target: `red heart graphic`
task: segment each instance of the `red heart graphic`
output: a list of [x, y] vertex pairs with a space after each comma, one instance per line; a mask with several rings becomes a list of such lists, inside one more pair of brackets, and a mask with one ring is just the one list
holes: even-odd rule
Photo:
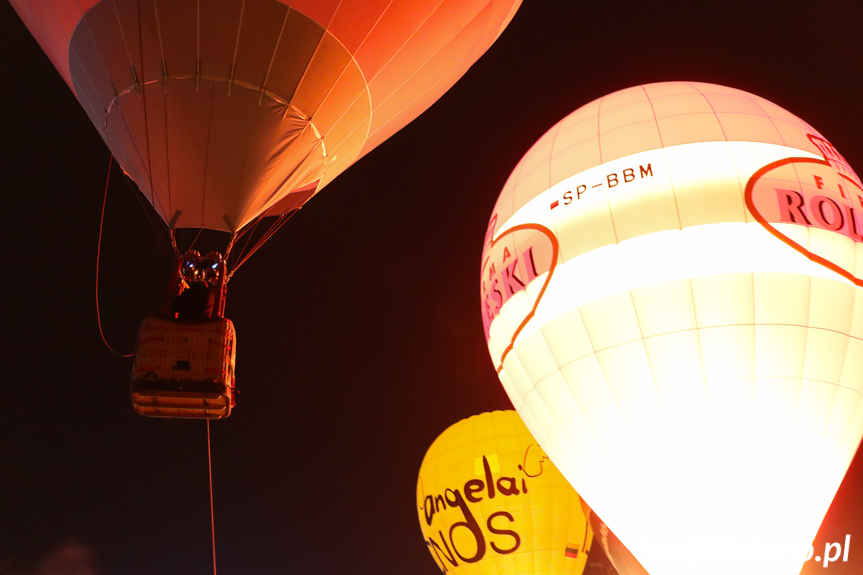
[[746, 184], [745, 195], [746, 205], [753, 217], [773, 235], [811, 260], [821, 264], [848, 279], [858, 286], [863, 286], [863, 280], [856, 277], [854, 273], [831, 260], [828, 253], [814, 253], [776, 228], [774, 224], [787, 223], [823, 229], [841, 234], [863, 244], [863, 190], [857, 177], [831, 145], [823, 139], [810, 135], [810, 139], [820, 148], [824, 158], [796, 157], [787, 158], [770, 163], [756, 171]]
[[543, 273], [547, 274], [533, 304], [514, 332], [496, 367], [498, 374], [503, 368], [503, 362], [513, 347], [513, 343], [525, 326], [534, 315], [556, 267], [559, 250], [559, 245], [554, 233], [542, 225], [529, 223], [515, 226], [507, 230], [494, 240], [490, 240], [497, 217], [492, 217], [481, 269], [481, 302], [486, 339], [489, 340], [489, 332], [492, 321], [499, 313], [506, 301], [517, 293], [526, 290], [528, 284]]

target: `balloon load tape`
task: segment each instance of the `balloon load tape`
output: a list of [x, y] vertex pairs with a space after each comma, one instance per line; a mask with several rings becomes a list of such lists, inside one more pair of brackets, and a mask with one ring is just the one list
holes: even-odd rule
[[223, 318], [213, 322], [185, 323], [158, 317], [148, 317], [142, 322], [139, 333], [130, 389], [130, 397], [135, 411], [142, 415], [153, 417], [203, 419], [218, 419], [228, 417], [235, 402], [234, 374], [236, 347], [236, 336], [232, 321]]

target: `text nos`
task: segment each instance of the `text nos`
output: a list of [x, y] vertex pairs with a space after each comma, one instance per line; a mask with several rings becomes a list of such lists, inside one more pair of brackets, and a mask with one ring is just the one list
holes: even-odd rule
[[481, 561], [489, 551], [503, 555], [512, 553], [520, 547], [522, 540], [515, 528], [515, 518], [508, 511], [498, 511], [489, 515], [483, 525], [479, 524], [467, 503], [477, 503], [487, 498], [518, 496], [528, 492], [524, 478], [520, 482], [514, 477], [501, 476], [494, 480], [487, 458], [482, 456], [485, 479], [478, 478], [467, 480], [461, 489], [447, 489], [443, 494], [426, 496], [423, 504], [424, 516], [427, 526], [432, 526], [436, 515], [446, 520], [452, 514], [443, 514], [448, 509], [455, 509], [459, 511], [458, 521], [445, 525], [434, 534], [430, 534], [426, 541], [429, 548], [444, 572], [463, 563], [470, 564]]

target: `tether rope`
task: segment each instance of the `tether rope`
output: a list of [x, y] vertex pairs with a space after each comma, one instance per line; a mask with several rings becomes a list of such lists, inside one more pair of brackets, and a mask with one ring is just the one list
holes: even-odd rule
[[109, 184], [110, 180], [111, 167], [113, 163], [113, 156], [110, 157], [109, 163], [102, 208], [101, 213], [98, 239], [96, 259], [96, 279], [95, 283], [96, 297], [96, 308], [97, 322], [100, 335], [104, 344], [113, 354], [123, 358], [133, 357], [135, 353], [129, 354], [122, 354], [116, 351], [107, 341], [104, 334], [101, 323], [100, 307], [99, 302], [99, 279], [100, 257], [103, 228], [105, 209]]
[[217, 575], [216, 564], [216, 550], [215, 539], [214, 516], [213, 495], [212, 472], [211, 454], [210, 433], [210, 422], [208, 418], [206, 422], [207, 426], [207, 438], [208, 460], [209, 478], [210, 500], [211, 528], [212, 543], [213, 563], [213, 571], [214, 575]]

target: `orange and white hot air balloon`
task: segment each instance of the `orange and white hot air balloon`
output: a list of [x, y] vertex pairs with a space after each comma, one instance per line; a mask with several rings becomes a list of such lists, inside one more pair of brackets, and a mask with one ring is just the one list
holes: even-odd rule
[[[161, 317], [146, 319], [140, 330], [130, 396], [137, 412], [162, 417], [227, 417], [233, 404], [235, 335], [232, 323], [223, 317], [226, 280], [285, 219], [348, 167], [435, 102], [494, 42], [520, 5], [520, 0], [109, 0], [12, 0], [13, 6], [74, 93], [116, 159], [167, 224], [179, 262]], [[230, 233], [224, 257], [216, 251], [201, 261], [193, 251], [180, 261], [175, 229], [200, 228]], [[230, 251], [239, 234], [253, 232], [260, 217], [281, 216], [243, 258]], [[194, 279], [191, 287], [180, 274], [186, 264]], [[224, 262], [230, 255], [235, 259], [229, 274]], [[184, 326], [184, 315], [201, 325]]]
[[173, 0], [11, 0], [14, 7], [74, 93], [114, 155], [171, 229], [192, 227], [236, 232], [261, 215], [278, 215], [298, 208], [348, 167], [426, 109], [465, 73], [498, 37], [520, 5], [518, 0]]
[[703, 83], [669, 82], [624, 89], [581, 107], [549, 130], [520, 161], [503, 189], [491, 219], [482, 260], [481, 291], [483, 320], [492, 361], [516, 409], [553, 462], [652, 575], [796, 574], [863, 435], [863, 190], [858, 176], [826, 138], [805, 122], [767, 100], [742, 91]]

